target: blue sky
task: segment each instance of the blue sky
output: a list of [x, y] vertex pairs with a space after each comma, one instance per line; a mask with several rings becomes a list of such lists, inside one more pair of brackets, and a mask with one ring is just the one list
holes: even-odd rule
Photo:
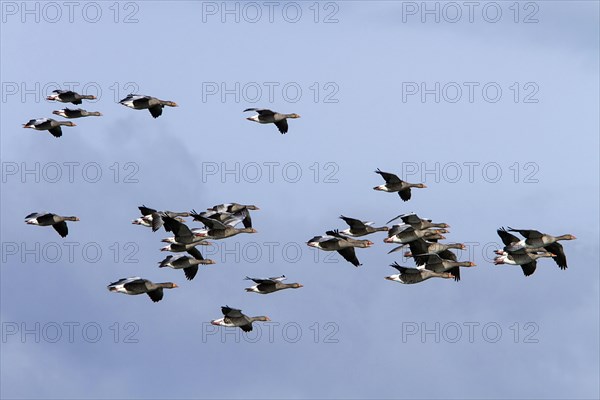
[[[1, 40], [2, 266], [0, 280], [2, 335], [0, 358], [2, 398], [595, 398], [599, 397], [598, 72], [598, 2], [521, 2], [516, 13], [513, 2], [479, 2], [469, 23], [467, 7], [459, 3], [461, 17], [455, 24], [448, 3], [438, 3], [440, 23], [422, 9], [422, 2], [276, 2], [271, 23], [268, 5], [258, 1], [261, 17], [242, 2], [77, 2], [70, 21], [68, 6], [36, 3], [2, 2]], [[383, 242], [384, 234], [372, 235], [373, 248], [356, 250], [363, 266], [355, 268], [335, 254], [315, 253], [304, 242], [330, 228], [344, 228], [341, 214], [382, 224], [393, 216], [410, 211], [451, 225], [448, 241], [470, 244], [459, 257], [477, 262], [477, 267], [464, 271], [460, 282], [433, 280], [411, 287], [384, 280], [393, 261], [412, 266]], [[218, 263], [201, 268], [196, 279], [187, 283], [181, 271], [159, 269], [161, 239], [168, 235], [130, 224], [139, 205], [181, 211], [233, 201], [260, 206], [252, 216], [257, 234], [236, 236], [206, 251]], [[497, 228], [507, 225], [578, 237], [564, 244], [570, 268], [561, 272], [552, 261], [542, 259], [534, 276], [525, 278], [519, 268], [489, 263]], [[75, 120], [77, 127], [65, 127], [61, 138], [20, 127], [31, 118], [46, 117], [66, 105], [43, 100], [55, 83], [98, 95], [99, 99], [80, 106], [105, 116]], [[147, 297], [110, 294], [105, 285], [126, 276], [141, 276], [157, 282], [172, 281], [181, 285], [155, 305]], [[219, 317], [221, 304], [273, 319], [245, 339], [238, 331], [216, 330], [206, 323]], [[26, 226], [22, 217], [37, 210], [81, 217], [64, 240], [51, 229]], [[428, 189], [416, 189], [410, 202], [371, 189], [382, 182], [375, 168], [397, 173], [410, 182], [426, 182]], [[291, 121], [288, 135], [245, 120], [247, 107], [263, 107], [303, 116]], [[147, 111], [133, 111], [116, 103], [131, 91], [178, 102], [155, 121]], [[305, 287], [264, 296], [244, 292], [246, 275], [260, 277], [283, 275]]]

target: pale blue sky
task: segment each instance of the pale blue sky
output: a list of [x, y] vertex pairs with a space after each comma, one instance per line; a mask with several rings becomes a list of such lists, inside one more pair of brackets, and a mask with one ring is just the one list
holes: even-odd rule
[[[121, 2], [116, 24], [114, 2], [96, 2], [102, 13], [99, 22], [90, 24], [95, 5], [81, 2], [70, 22], [64, 5], [60, 21], [39, 3], [39, 15], [22, 13], [21, 2], [2, 2], [1, 49], [2, 264], [1, 275], [1, 397], [11, 398], [599, 398], [599, 391], [598, 72], [598, 2], [536, 2], [520, 8], [519, 23], [514, 22], [513, 2], [498, 2], [503, 14], [498, 23], [488, 23], [477, 8], [470, 24], [466, 15], [455, 24], [402, 13], [421, 2], [322, 2], [316, 24], [314, 2], [298, 2], [303, 14], [297, 23], [287, 22], [280, 12], [287, 4], [279, 2], [271, 24], [267, 6], [259, 1], [263, 17], [255, 24], [229, 16], [221, 22], [222, 2]], [[477, 267], [463, 272], [461, 282], [433, 280], [412, 287], [387, 281], [393, 260], [412, 266], [383, 242], [384, 234], [372, 235], [373, 248], [357, 250], [361, 268], [309, 249], [304, 242], [330, 228], [344, 228], [341, 214], [382, 224], [397, 214], [412, 211], [451, 225], [448, 241], [469, 242]], [[212, 250], [216, 264], [201, 269], [193, 282], [186, 282], [182, 271], [158, 270], [164, 234], [130, 224], [141, 204], [161, 209], [198, 210], [231, 200], [260, 206], [252, 216], [258, 234], [233, 237]], [[564, 243], [570, 268], [561, 272], [551, 260], [541, 260], [535, 275], [525, 278], [518, 267], [491, 265], [481, 248], [499, 240], [494, 230], [503, 225], [577, 235], [577, 241]], [[20, 127], [31, 118], [46, 117], [66, 105], [45, 101], [41, 88], [53, 82], [72, 82], [102, 91], [99, 100], [80, 106], [105, 116], [79, 120], [59, 138]], [[215, 333], [206, 323], [221, 316], [219, 306], [227, 304], [252, 315], [267, 315], [274, 321], [272, 344], [265, 324], [256, 344]], [[413, 191], [413, 200], [404, 204], [396, 195], [371, 190], [382, 182], [375, 169], [399, 173], [417, 165], [419, 172], [405, 179], [420, 182], [423, 167], [431, 169], [440, 164], [440, 176], [425, 175], [426, 189]], [[105, 285], [120, 278], [138, 275], [158, 282], [173, 281], [182, 287], [166, 292], [163, 302], [109, 293]], [[457, 103], [410, 96], [403, 102], [403, 89], [412, 83], [433, 88], [437, 82], [468, 88], [465, 83], [476, 82], [474, 101], [469, 103], [466, 90]], [[133, 111], [115, 103], [131, 90], [179, 103], [154, 121], [147, 111]], [[264, 277], [282, 274], [305, 287], [267, 296], [244, 293], [245, 275]], [[63, 240], [52, 229], [27, 226], [22, 217], [37, 210], [81, 217]], [[247, 107], [263, 107], [303, 116], [291, 121], [288, 135], [245, 120]], [[259, 102], [249, 102], [254, 93], [221, 97], [202, 92], [215, 84], [234, 88], [237, 81], [243, 87], [275, 85], [273, 103], [265, 90]], [[457, 323], [463, 334], [456, 343], [404, 333], [415, 326], [433, 329], [439, 323], [441, 333], [452, 336]], [[501, 88], [503, 96], [494, 104], [483, 99], [480, 88], [491, 83]], [[502, 336], [491, 344], [480, 330], [485, 325], [501, 328]], [[82, 336], [84, 324], [103, 330], [96, 344]], [[303, 90], [295, 103], [279, 90], [286, 85]], [[503, 173], [497, 182], [481, 171], [488, 164]], [[135, 343], [125, 343], [126, 322], [133, 322]], [[40, 342], [31, 333], [21, 340], [21, 328], [34, 329], [40, 323]], [[34, 169], [39, 162], [40, 184], [32, 174], [21, 177], [22, 168]], [[49, 182], [54, 164], [63, 165], [58, 183]], [[232, 173], [221, 178], [222, 167], [232, 169], [239, 165], [239, 184]], [[463, 175], [454, 182], [446, 174], [458, 164]], [[68, 182], [66, 163], [77, 163], [73, 182]], [[472, 183], [467, 177], [469, 163], [478, 163]], [[68, 341], [68, 323], [77, 323], [73, 342]], [[62, 336], [52, 344], [54, 324], [62, 327]], [[40, 261], [24, 253], [38, 245]], [[474, 341], [468, 341], [469, 323], [476, 323]], [[535, 87], [537, 103], [523, 102]], [[103, 173], [98, 182], [88, 182], [97, 168]], [[63, 242], [76, 246], [72, 261]], [[537, 343], [524, 343], [534, 327]], [[532, 11], [538, 23], [521, 22]], [[102, 252], [97, 263], [89, 262], [98, 247]], [[297, 326], [303, 331], [298, 341], [291, 344]], [[338, 23], [322, 23], [331, 12]], [[130, 12], [138, 22], [122, 23]], [[137, 183], [123, 182], [130, 171]], [[219, 174], [202, 176], [216, 165]], [[274, 165], [274, 179], [268, 180], [269, 165]], [[257, 164], [262, 176], [252, 183]], [[525, 183], [529, 172], [538, 183]], [[217, 15], [205, 14], [216, 5]], [[303, 175], [293, 183], [296, 169]]]

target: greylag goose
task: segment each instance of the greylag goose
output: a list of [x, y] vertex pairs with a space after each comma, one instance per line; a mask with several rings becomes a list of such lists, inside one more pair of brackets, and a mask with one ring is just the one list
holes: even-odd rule
[[112, 292], [122, 293], [130, 295], [137, 295], [146, 293], [153, 302], [159, 302], [163, 297], [163, 289], [170, 289], [179, 287], [174, 283], [170, 282], [162, 283], [154, 283], [146, 279], [143, 279], [139, 277], [130, 277], [121, 279], [108, 285], [107, 288]]
[[53, 114], [66, 118], [78, 118], [92, 116], [102, 116], [102, 113], [98, 112], [91, 112], [80, 108], [76, 109], [63, 108], [65, 109], [57, 110], [53, 111]]
[[164, 223], [164, 227], [167, 232], [172, 232], [174, 236], [175, 243], [182, 244], [197, 244], [206, 238], [206, 235], [203, 233], [194, 232], [185, 224], [176, 220], [177, 219], [165, 216], [163, 218]]
[[[211, 210], [197, 214], [203, 217], [213, 219], [218, 221], [226, 225], [234, 226], [241, 222], [242, 222], [245, 228], [252, 228], [252, 222], [250, 212], [244, 208], [234, 212], [228, 212], [224, 211], [220, 212]], [[191, 211], [196, 214], [195, 210]]]
[[25, 128], [31, 128], [37, 130], [48, 130], [50, 134], [57, 138], [62, 136], [62, 131], [61, 126], [76, 126], [76, 124], [70, 121], [57, 121], [53, 119], [49, 118], [40, 118], [36, 119], [32, 119], [22, 126]]
[[553, 258], [557, 265], [562, 269], [567, 269], [567, 262], [563, 247], [558, 241], [563, 240], [576, 240], [575, 236], [570, 234], [566, 234], [558, 236], [554, 236], [547, 234], [543, 234], [536, 230], [513, 229], [510, 226], [508, 231], [521, 233], [520, 234], [527, 239], [517, 241], [517, 243], [512, 243], [509, 247], [510, 250], [516, 250], [522, 248], [531, 249], [542, 248], [551, 253], [556, 254]]
[[174, 238], [172, 243], [170, 239], [163, 239], [162, 242], [169, 242], [170, 244], [160, 249], [162, 251], [167, 251], [176, 253], [181, 252], [186, 252], [196, 259], [203, 259], [201, 252], [195, 247], [199, 245], [203, 245], [207, 246], [212, 245], [212, 243], [203, 241], [203, 238], [196, 242], [185, 244], [177, 243]]
[[119, 103], [127, 107], [138, 110], [148, 109], [152, 116], [155, 118], [159, 117], [162, 114], [164, 106], [175, 107], [179, 107], [176, 103], [172, 101], [165, 101], [154, 97], [142, 95], [134, 94], [129, 94], [126, 98], [122, 99]]
[[386, 184], [377, 186], [373, 188], [375, 190], [389, 192], [398, 192], [400, 198], [404, 201], [410, 200], [411, 196], [411, 188], [428, 188], [425, 184], [421, 183], [415, 184], [406, 182], [400, 179], [397, 175], [390, 173], [384, 172], [378, 169], [374, 172], [380, 175], [385, 180]]
[[287, 278], [283, 275], [284, 276], [263, 279], [246, 277], [245, 279], [254, 281], [258, 285], [244, 289], [248, 292], [263, 294], [267, 294], [275, 292], [281, 290], [292, 288], [294, 289], [303, 287], [303, 285], [296, 283], [283, 283], [281, 282]]
[[554, 253], [546, 252], [538, 253], [534, 251], [525, 249], [521, 249], [511, 253], [505, 252], [501, 252], [494, 260], [495, 265], [505, 264], [512, 265], [520, 265], [525, 276], [530, 276], [535, 272], [537, 265], [537, 259], [544, 257], [555, 257]]
[[342, 215], [340, 219], [344, 220], [349, 226], [350, 228], [340, 231], [341, 234], [357, 237], [364, 236], [375, 232], [382, 231], [388, 231], [389, 228], [385, 226], [383, 227], [373, 227], [371, 222], [362, 221], [357, 219], [346, 217]]
[[449, 232], [445, 229], [428, 229], [424, 230], [414, 229], [411, 225], [403, 225], [394, 225], [388, 232], [388, 237], [383, 241], [386, 243], [393, 243], [406, 244], [418, 239], [423, 238], [429, 240], [435, 240], [446, 239], [442, 234]]
[[385, 277], [385, 279], [398, 282], [405, 284], [413, 284], [422, 282], [428, 279], [436, 277], [448, 279], [449, 278], [455, 278], [452, 274], [448, 272], [437, 272], [424, 268], [413, 268], [401, 266], [395, 262], [395, 263], [390, 265], [391, 267], [396, 268], [400, 273]]
[[443, 223], [432, 223], [432, 219], [423, 219], [419, 217], [414, 213], [408, 214], [402, 214], [385, 223], [388, 224], [394, 221], [400, 217], [403, 223], [411, 226], [415, 229], [420, 229], [420, 230], [432, 228], [450, 228], [449, 224]]
[[135, 220], [131, 223], [146, 226], [151, 226], [153, 231], [155, 232], [160, 229], [164, 223], [162, 217], [165, 216], [175, 219], [180, 222], [185, 222], [181, 217], [185, 217], [189, 216], [189, 212], [182, 212], [160, 211], [142, 205], [138, 207], [142, 215], [142, 217]]
[[473, 262], [467, 261], [460, 262], [441, 258], [438, 254], [429, 254], [427, 255], [421, 255], [423, 256], [427, 256], [426, 262], [418, 267], [423, 267], [429, 270], [436, 272], [450, 272], [453, 276], [456, 282], [460, 280], [460, 267], [473, 267], [477, 265]]
[[257, 206], [253, 205], [244, 205], [236, 203], [226, 203], [220, 204], [207, 209], [207, 210], [221, 213], [225, 212], [230, 213], [234, 213], [240, 211], [244, 209], [251, 210], [261, 210]]
[[186, 256], [182, 256], [176, 259], [173, 259], [174, 257], [170, 255], [160, 262], [159, 263], [159, 268], [168, 267], [175, 269], [183, 269], [186, 279], [191, 281], [196, 275], [198, 271], [198, 265], [206, 265], [215, 264], [214, 260], [206, 259], [198, 259]]
[[458, 243], [451, 243], [445, 244], [434, 241], [426, 241], [420, 238], [392, 249], [388, 254], [398, 251], [405, 246], [409, 246], [410, 250], [403, 255], [406, 257], [414, 257], [417, 264], [422, 264], [426, 261], [418, 257], [422, 254], [439, 254], [441, 258], [456, 261], [456, 257], [455, 254], [448, 250], [453, 249], [465, 249], [464, 244]]
[[97, 99], [95, 95], [81, 95], [73, 91], [67, 90], [69, 91], [61, 90], [54, 90], [51, 95], [48, 96], [47, 99], [48, 100], [58, 101], [64, 103], [71, 103], [77, 105], [82, 103], [82, 99], [91, 100]]
[[359, 240], [350, 238], [342, 235], [337, 231], [327, 231], [325, 236], [315, 236], [307, 242], [308, 246], [320, 249], [326, 251], [336, 251], [347, 261], [357, 267], [362, 265], [357, 258], [354, 249], [356, 247], [363, 248], [367, 248], [373, 245], [373, 242], [366, 240]]
[[224, 306], [220, 308], [224, 316], [225, 317], [215, 320], [211, 321], [211, 324], [219, 326], [232, 327], [237, 327], [241, 328], [245, 332], [249, 332], [253, 330], [252, 323], [255, 321], [270, 321], [270, 318], [265, 316], [249, 317], [243, 314], [240, 309], [235, 309], [228, 306]]
[[192, 210], [191, 216], [196, 220], [204, 224], [208, 229], [206, 236], [207, 239], [222, 239], [234, 236], [241, 233], [256, 233], [257, 231], [253, 228], [249, 227], [239, 228], [235, 228], [235, 224], [239, 222], [237, 219], [230, 221], [229, 224], [225, 224], [215, 219], [205, 217], [197, 213]]
[[287, 118], [295, 119], [300, 117], [300, 115], [294, 113], [290, 114], [283, 114], [267, 109], [249, 108], [244, 110], [244, 112], [253, 111], [257, 112], [258, 114], [251, 117], [245, 118], [248, 120], [260, 123], [262, 124], [273, 123], [276, 125], [280, 133], [284, 134], [288, 132], [288, 127]]
[[61, 216], [51, 213], [31, 213], [25, 217], [25, 222], [28, 224], [40, 226], [51, 226], [58, 232], [60, 236], [64, 238], [68, 235], [68, 229], [66, 221], [79, 221], [79, 218], [74, 216]]

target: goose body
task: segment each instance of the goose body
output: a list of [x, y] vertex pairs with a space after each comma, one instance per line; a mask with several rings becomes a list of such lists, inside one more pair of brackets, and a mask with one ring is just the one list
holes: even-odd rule
[[407, 214], [402, 214], [394, 218], [387, 222], [387, 224], [392, 222], [399, 218], [403, 221], [403, 223], [411, 226], [415, 229], [422, 230], [432, 228], [450, 228], [449, 224], [443, 223], [433, 223], [431, 219], [424, 219], [420, 218], [417, 214], [413, 213]]
[[32, 119], [22, 126], [25, 128], [29, 128], [42, 131], [43, 130], [48, 130], [50, 134], [57, 138], [62, 136], [62, 131], [61, 126], [75, 126], [77, 125], [70, 121], [57, 121], [53, 119], [49, 118], [39, 118], [37, 119]]
[[449, 243], [447, 244], [427, 241], [421, 238], [418, 239], [392, 249], [388, 254], [398, 251], [408, 245], [411, 250], [403, 255], [406, 257], [414, 257], [417, 264], [422, 264], [427, 261], [419, 255], [426, 254], [439, 254], [442, 259], [449, 259], [456, 262], [456, 255], [449, 250], [452, 249], [465, 249], [464, 244], [458, 243]]
[[449, 272], [453, 275], [456, 282], [460, 280], [460, 267], [473, 267], [477, 265], [473, 262], [467, 261], [460, 262], [458, 261], [450, 260], [442, 258], [437, 254], [422, 255], [427, 257], [424, 263], [418, 266], [438, 273]]
[[154, 283], [146, 279], [143, 279], [139, 277], [132, 277], [128, 278], [124, 278], [110, 284], [107, 287], [109, 291], [131, 295], [147, 294], [153, 302], [159, 302], [163, 297], [163, 289], [170, 289], [179, 287], [174, 283], [170, 282], [162, 283]]
[[92, 112], [79, 108], [75, 109], [63, 108], [65, 109], [57, 110], [53, 111], [53, 114], [60, 116], [64, 118], [78, 118], [92, 116], [102, 116], [102, 113], [98, 112]]
[[249, 108], [244, 110], [244, 112], [254, 111], [258, 114], [253, 116], [246, 119], [263, 124], [274, 123], [282, 135], [288, 132], [288, 126], [287, 119], [289, 118], [293, 119], [300, 118], [300, 115], [294, 113], [292, 114], [283, 114], [267, 109]]
[[195, 277], [198, 271], [198, 265], [208, 265], [216, 263], [212, 260], [206, 259], [198, 259], [186, 256], [182, 256], [176, 259], [172, 256], [168, 256], [158, 264], [160, 268], [169, 267], [175, 269], [183, 269], [187, 280], [191, 280]]
[[81, 104], [83, 99], [92, 100], [96, 99], [96, 96], [92, 95], [82, 95], [70, 90], [64, 91], [66, 90], [54, 90], [51, 95], [47, 96], [47, 100], [58, 101], [64, 103], [71, 103], [76, 105]]
[[388, 237], [383, 241], [386, 243], [393, 243], [406, 244], [419, 239], [422, 238], [430, 240], [432, 239], [437, 240], [446, 238], [441, 234], [449, 232], [444, 229], [438, 229], [432, 230], [428, 229], [424, 230], [416, 229], [409, 225], [403, 224], [405, 225], [394, 225], [388, 232]]
[[206, 238], [218, 240], [234, 236], [241, 233], [256, 233], [257, 231], [252, 227], [236, 228], [233, 226], [243, 219], [243, 216], [230, 220], [227, 224], [215, 219], [208, 218], [192, 211], [191, 215], [195, 220], [204, 224], [208, 229]]
[[291, 283], [289, 284], [281, 282], [286, 279], [285, 275], [280, 277], [268, 278], [260, 279], [262, 278], [253, 278], [247, 277], [244, 279], [253, 281], [258, 285], [244, 289], [248, 292], [263, 294], [267, 294], [286, 289], [292, 288], [294, 289], [303, 287], [303, 285], [296, 283]]
[[160, 100], [160, 99], [150, 96], [134, 94], [130, 94], [125, 98], [118, 102], [127, 107], [138, 110], [148, 109], [153, 118], [158, 118], [162, 114], [164, 106], [175, 107], [179, 106], [175, 102], [171, 101]]
[[371, 222], [362, 221], [357, 219], [346, 217], [342, 215], [340, 219], [344, 220], [349, 226], [349, 228], [345, 230], [340, 231], [341, 234], [347, 235], [355, 237], [359, 237], [367, 235], [375, 232], [382, 231], [388, 231], [389, 228], [385, 226], [383, 227], [373, 227]]
[[438, 272], [434, 271], [424, 268], [414, 268], [404, 267], [395, 263], [390, 265], [391, 267], [396, 268], [399, 272], [399, 274], [388, 276], [385, 279], [405, 284], [416, 284], [435, 277], [447, 279], [455, 277], [451, 273], [447, 272]]
[[427, 186], [422, 183], [418, 183], [418, 184], [406, 182], [400, 179], [397, 175], [390, 173], [382, 171], [378, 169], [374, 172], [378, 174], [387, 182], [383, 185], [380, 185], [373, 188], [375, 190], [387, 192], [397, 192], [403, 201], [407, 201], [411, 199], [411, 188], [426, 188]]
[[308, 246], [320, 249], [326, 251], [336, 251], [347, 261], [357, 267], [362, 265], [357, 258], [354, 249], [355, 247], [364, 248], [368, 248], [374, 244], [368, 240], [359, 240], [350, 238], [342, 235], [337, 231], [327, 231], [325, 236], [315, 236], [307, 242]]
[[79, 221], [79, 218], [74, 216], [60, 216], [56, 214], [50, 213], [31, 213], [25, 217], [25, 221], [27, 224], [41, 226], [51, 226], [58, 232], [60, 236], [64, 238], [68, 235], [68, 229], [66, 221]]
[[223, 318], [218, 319], [211, 321], [211, 324], [219, 326], [232, 327], [238, 327], [245, 332], [249, 332], [253, 330], [252, 323], [256, 321], [270, 321], [270, 318], [263, 316], [253, 317], [249, 317], [243, 314], [240, 309], [231, 308], [227, 306], [222, 306], [221, 310], [224, 316]]

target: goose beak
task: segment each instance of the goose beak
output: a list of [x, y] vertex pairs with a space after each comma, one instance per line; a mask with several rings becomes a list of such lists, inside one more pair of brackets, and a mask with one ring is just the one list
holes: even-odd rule
[[382, 241], [385, 243], [393, 243], [392, 240], [393, 238], [391, 237], [387, 237], [389, 238], [386, 238]]
[[179, 286], [177, 284], [173, 283], [173, 288], [178, 288]]
[[245, 118], [250, 121], [255, 121], [250, 117]]
[[266, 317], [266, 321], [270, 321], [272, 320], [268, 317]]
[[477, 265], [473, 262], [470, 262], [470, 267], [473, 267]]
[[392, 280], [394, 279], [390, 276], [386, 276], [385, 279], [388, 280]]

